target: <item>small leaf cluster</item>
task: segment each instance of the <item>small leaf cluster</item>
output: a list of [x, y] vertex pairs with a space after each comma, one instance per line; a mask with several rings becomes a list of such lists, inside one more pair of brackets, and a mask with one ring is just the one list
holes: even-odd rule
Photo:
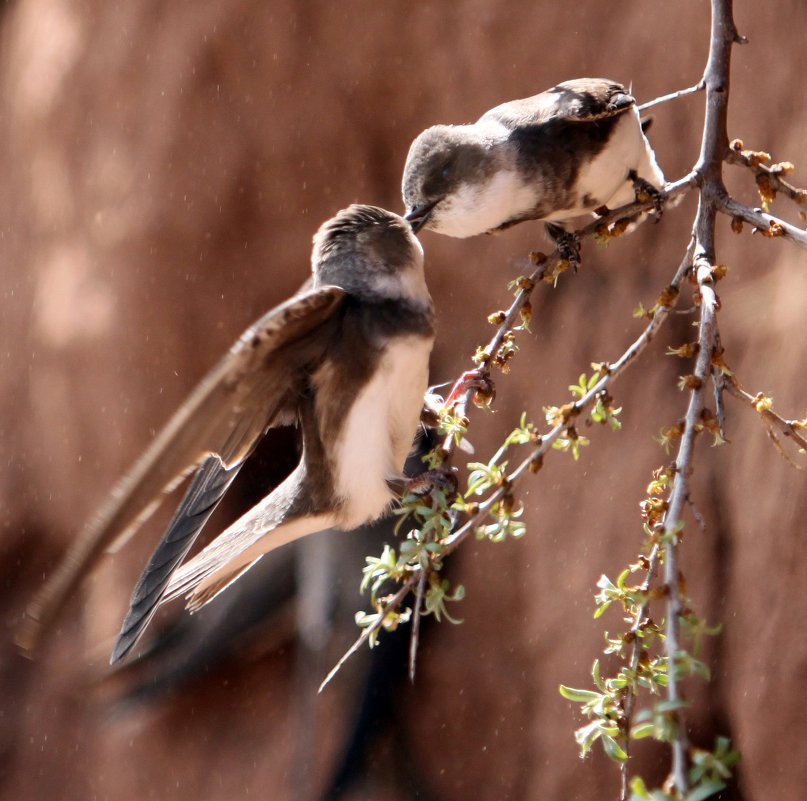
[[581, 756], [586, 757], [596, 741], [600, 742], [606, 754], [615, 761], [622, 762], [628, 760], [628, 755], [619, 744], [618, 740], [621, 736], [622, 712], [619, 693], [614, 691], [612, 687], [603, 682], [599, 675], [599, 661], [595, 661], [593, 672], [595, 683], [599, 691], [582, 690], [560, 685], [560, 694], [568, 700], [582, 704], [581, 711], [592, 721], [576, 730], [575, 739], [580, 749]]
[[[607, 425], [615, 432], [621, 430], [621, 422], [619, 418], [623, 408], [613, 406], [613, 397], [604, 389], [597, 393], [594, 407], [590, 414], [592, 422], [602, 425]], [[578, 400], [582, 398], [596, 387], [599, 382], [611, 371], [606, 363], [591, 363], [594, 373], [588, 378], [583, 374], [581, 374], [577, 385], [570, 385], [569, 389]]]
[[[613, 635], [606, 632], [604, 653], [618, 658], [621, 664], [613, 677], [602, 679], [600, 660], [595, 660], [591, 674], [596, 691], [582, 690], [561, 686], [560, 691], [563, 697], [583, 704], [581, 712], [592, 721], [576, 731], [575, 736], [583, 757], [588, 753], [595, 742], [599, 739], [607, 756], [617, 762], [628, 760], [627, 736], [630, 723], [624, 706], [629, 694], [636, 695], [641, 688], [658, 697], [667, 684], [668, 661], [663, 655], [650, 653], [654, 643], [663, 641], [664, 637], [660, 626], [646, 614], [650, 596], [645, 586], [629, 583], [629, 576], [648, 565], [643, 556], [639, 562], [626, 569], [613, 581], [604, 575], [597, 581], [598, 592], [595, 596], [596, 608], [594, 617], [599, 618], [615, 603], [627, 614], [624, 619], [628, 626], [624, 631]], [[635, 739], [648, 736], [646, 721], [638, 720], [639, 725], [630, 731], [630, 736]]]
[[500, 496], [490, 507], [488, 511], [489, 521], [476, 527], [477, 538], [500, 542], [508, 537], [518, 538], [524, 535], [527, 526], [519, 519], [523, 513], [523, 505], [515, 501], [512, 486], [507, 473], [508, 461], [503, 459], [511, 447], [537, 444], [541, 441], [535, 425], [526, 419], [526, 414], [522, 414], [518, 427], [513, 430], [487, 463], [479, 462], [470, 462], [467, 466], [469, 470], [468, 487], [464, 497], [464, 510], [472, 514], [479, 503], [470, 499], [498, 491]]
[[[647, 738], [671, 744], [678, 736], [680, 717], [688, 704], [682, 697], [664, 699], [662, 695], [674, 676], [677, 684], [694, 676], [709, 681], [709, 669], [700, 657], [705, 637], [719, 634], [720, 627], [710, 627], [687, 607], [678, 617], [678, 629], [688, 648], [681, 647], [671, 656], [666, 655], [665, 619], [655, 620], [650, 610], [656, 602], [667, 600], [668, 587], [653, 582], [658, 568], [663, 563], [666, 546], [681, 539], [683, 524], [666, 531], [664, 521], [675, 476], [675, 469], [660, 467], [654, 471], [645, 498], [640, 505], [645, 536], [642, 554], [613, 580], [603, 574], [597, 582], [594, 618], [601, 618], [609, 609], [619, 608], [624, 625], [616, 634], [605, 631], [604, 655], [617, 661], [616, 671], [609, 677], [603, 677], [599, 658], [595, 660], [592, 671], [593, 690], [560, 686], [561, 696], [581, 705], [581, 712], [589, 721], [574, 733], [582, 756], [586, 756], [598, 740], [609, 759], [622, 765], [624, 771], [630, 758], [630, 742]], [[720, 790], [738, 756], [729, 750], [728, 740], [721, 739], [713, 753], [689, 748], [690, 788], [683, 798], [667, 788], [649, 790], [640, 776], [631, 781], [632, 801], [702, 801]], [[643, 581], [632, 578], [643, 573]]]
[[[762, 208], [766, 213], [770, 211], [780, 185], [779, 179], [783, 178], [795, 170], [795, 165], [788, 161], [771, 164], [772, 158], [771, 154], [763, 151], [745, 150], [742, 140], [736, 139], [730, 143], [731, 149], [742, 156], [748, 166], [756, 171], [756, 182]], [[803, 190], [795, 190], [795, 200], [802, 205], [807, 205], [807, 192]]]
[[[356, 623], [363, 628], [373, 627], [383, 620], [381, 627], [390, 632], [411, 617], [412, 609], [392, 609], [389, 604], [390, 597], [381, 595], [387, 587], [400, 584], [420, 570], [428, 576], [428, 585], [424, 594], [422, 614], [434, 614], [439, 621], [443, 616], [456, 623], [446, 610], [446, 604], [464, 598], [464, 588], [460, 585], [452, 590], [448, 581], [440, 578], [438, 574], [442, 567], [446, 538], [450, 535], [454, 522], [454, 495], [451, 482], [430, 481], [426, 492], [410, 492], [401, 501], [396, 533], [409, 521], [413, 524], [402, 541], [398, 552], [386, 544], [380, 557], [367, 557], [360, 589], [363, 593], [369, 589], [374, 613], [356, 613]], [[371, 635], [369, 642], [371, 648], [377, 641], [377, 631]]]
[[580, 459], [580, 449], [588, 445], [589, 441], [587, 437], [580, 435], [576, 428], [571, 422], [578, 414], [575, 404], [569, 403], [560, 407], [548, 406], [543, 408], [547, 424], [554, 428], [561, 425], [566, 426], [564, 433], [556, 438], [552, 444], [554, 450], [571, 453], [575, 461]]
[[683, 797], [665, 789], [649, 789], [643, 779], [639, 776], [634, 777], [630, 784], [631, 795], [629, 801], [705, 801], [725, 789], [726, 783], [731, 777], [732, 773], [731, 769], [739, 762], [740, 756], [738, 752], [731, 749], [730, 739], [719, 736], [712, 751], [694, 748], [690, 751], [691, 765], [688, 776], [689, 782], [689, 789]]
[[661, 292], [654, 305], [648, 309], [640, 302], [632, 314], [635, 318], [652, 320], [661, 309], [667, 309], [672, 308], [677, 300], [680, 290], [674, 286], [668, 286]]
[[[547, 424], [552, 427], [565, 426], [563, 434], [557, 437], [552, 445], [553, 449], [571, 453], [576, 462], [580, 457], [581, 449], [589, 444], [589, 439], [580, 434], [573, 422], [579, 414], [578, 402], [587, 396], [608, 373], [607, 364], [591, 363], [594, 370], [591, 376], [581, 373], [576, 384], [569, 385], [569, 390], [576, 401], [559, 407], [549, 406], [543, 408]], [[620, 430], [621, 424], [619, 417], [623, 409], [614, 406], [613, 399], [604, 388], [597, 394], [590, 416], [592, 422], [602, 425], [609, 425], [614, 432]]]
[[[411, 618], [412, 609], [392, 609], [389, 587], [399, 587], [417, 575], [425, 575], [427, 579], [421, 614], [433, 614], [438, 621], [445, 618], [452, 622], [459, 622], [448, 613], [447, 604], [464, 599], [464, 589], [461, 585], [454, 587], [439, 575], [449, 540], [461, 514], [469, 520], [480, 514], [480, 506], [487, 500], [482, 522], [475, 527], [476, 537], [498, 543], [509, 537], [520, 538], [526, 533], [526, 526], [521, 520], [524, 506], [516, 501], [508, 472], [508, 452], [515, 447], [540, 445], [541, 439], [535, 426], [523, 413], [518, 425], [507, 437], [488, 462], [470, 462], [467, 489], [461, 496], [456, 493], [456, 480], [451, 472], [441, 469], [447, 455], [439, 446], [423, 458], [430, 468], [422, 487], [414, 480], [410, 486], [416, 486], [401, 499], [395, 533], [406, 532], [397, 551], [386, 544], [380, 557], [367, 557], [360, 591], [370, 591], [373, 612], [356, 614], [356, 622], [360, 627], [393, 630]], [[444, 409], [440, 414], [440, 434], [460, 443], [467, 429], [467, 419]], [[369, 640], [371, 647], [377, 642], [378, 631], [373, 631]], [[441, 475], [450, 477], [451, 481], [438, 480]]]

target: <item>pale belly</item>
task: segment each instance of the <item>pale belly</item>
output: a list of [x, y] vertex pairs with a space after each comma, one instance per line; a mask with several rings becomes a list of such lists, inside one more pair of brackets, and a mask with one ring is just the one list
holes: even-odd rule
[[[664, 177], [656, 161], [654, 153], [642, 131], [638, 110], [634, 109], [621, 116], [606, 148], [588, 164], [580, 170], [577, 181], [577, 197], [580, 202], [572, 208], [559, 211], [546, 219], [562, 220], [581, 215], [601, 205], [613, 209], [632, 202], [635, 198], [635, 189], [628, 175], [632, 171], [659, 190], [664, 184]], [[581, 201], [585, 198], [591, 199], [587, 205]]]
[[335, 492], [344, 501], [339, 513], [339, 527], [348, 529], [374, 520], [386, 511], [394, 497], [387, 484], [387, 479], [400, 476], [418, 427], [423, 400], [428, 381], [428, 360], [432, 345], [431, 338], [411, 336], [397, 339], [387, 346], [375, 374], [352, 405], [336, 448], [334, 470], [336, 479]]

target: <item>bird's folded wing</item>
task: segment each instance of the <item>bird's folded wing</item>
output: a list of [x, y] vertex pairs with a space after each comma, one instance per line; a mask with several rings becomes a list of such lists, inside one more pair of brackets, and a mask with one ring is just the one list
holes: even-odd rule
[[562, 120], [568, 122], [592, 122], [619, 114], [634, 106], [635, 100], [621, 84], [606, 79], [584, 78], [565, 82], [534, 97], [509, 102], [493, 108], [481, 117], [480, 121], [494, 121], [511, 129], [543, 124], [551, 120]]
[[324, 286], [296, 296], [267, 313], [245, 332], [226, 355], [200, 383], [129, 472], [116, 486], [108, 502], [69, 549], [65, 558], [30, 605], [17, 639], [24, 650], [32, 650], [85, 573], [104, 550], [121, 545], [147, 518], [159, 504], [162, 494], [174, 488], [180, 480], [210, 455], [217, 455], [226, 471], [244, 461], [268, 426], [292, 420], [304, 372], [325, 352], [336, 316], [346, 293], [338, 287]]

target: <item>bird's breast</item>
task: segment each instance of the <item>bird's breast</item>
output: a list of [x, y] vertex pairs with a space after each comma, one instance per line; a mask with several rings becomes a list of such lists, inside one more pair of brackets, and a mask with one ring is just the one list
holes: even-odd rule
[[462, 182], [451, 195], [444, 199], [433, 215], [433, 222], [429, 227], [442, 234], [455, 237], [464, 238], [492, 231], [508, 221], [521, 216], [535, 206], [538, 198], [535, 185], [524, 181], [523, 177], [515, 169], [500, 169], [480, 181]]
[[428, 378], [428, 362], [432, 344], [432, 337], [413, 335], [392, 337], [383, 345], [374, 371], [369, 379], [356, 394], [346, 414], [333, 451], [332, 464], [335, 494], [341, 499], [340, 527], [352, 528], [375, 519], [384, 513], [394, 499], [386, 480], [400, 475], [416, 434]]

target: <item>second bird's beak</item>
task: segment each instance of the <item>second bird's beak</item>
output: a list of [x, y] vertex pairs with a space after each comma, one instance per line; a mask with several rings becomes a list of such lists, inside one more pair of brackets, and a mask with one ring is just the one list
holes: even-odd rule
[[408, 211], [404, 217], [410, 224], [416, 235], [426, 224], [429, 220], [433, 210], [440, 199], [437, 199], [428, 203], [417, 206]]

